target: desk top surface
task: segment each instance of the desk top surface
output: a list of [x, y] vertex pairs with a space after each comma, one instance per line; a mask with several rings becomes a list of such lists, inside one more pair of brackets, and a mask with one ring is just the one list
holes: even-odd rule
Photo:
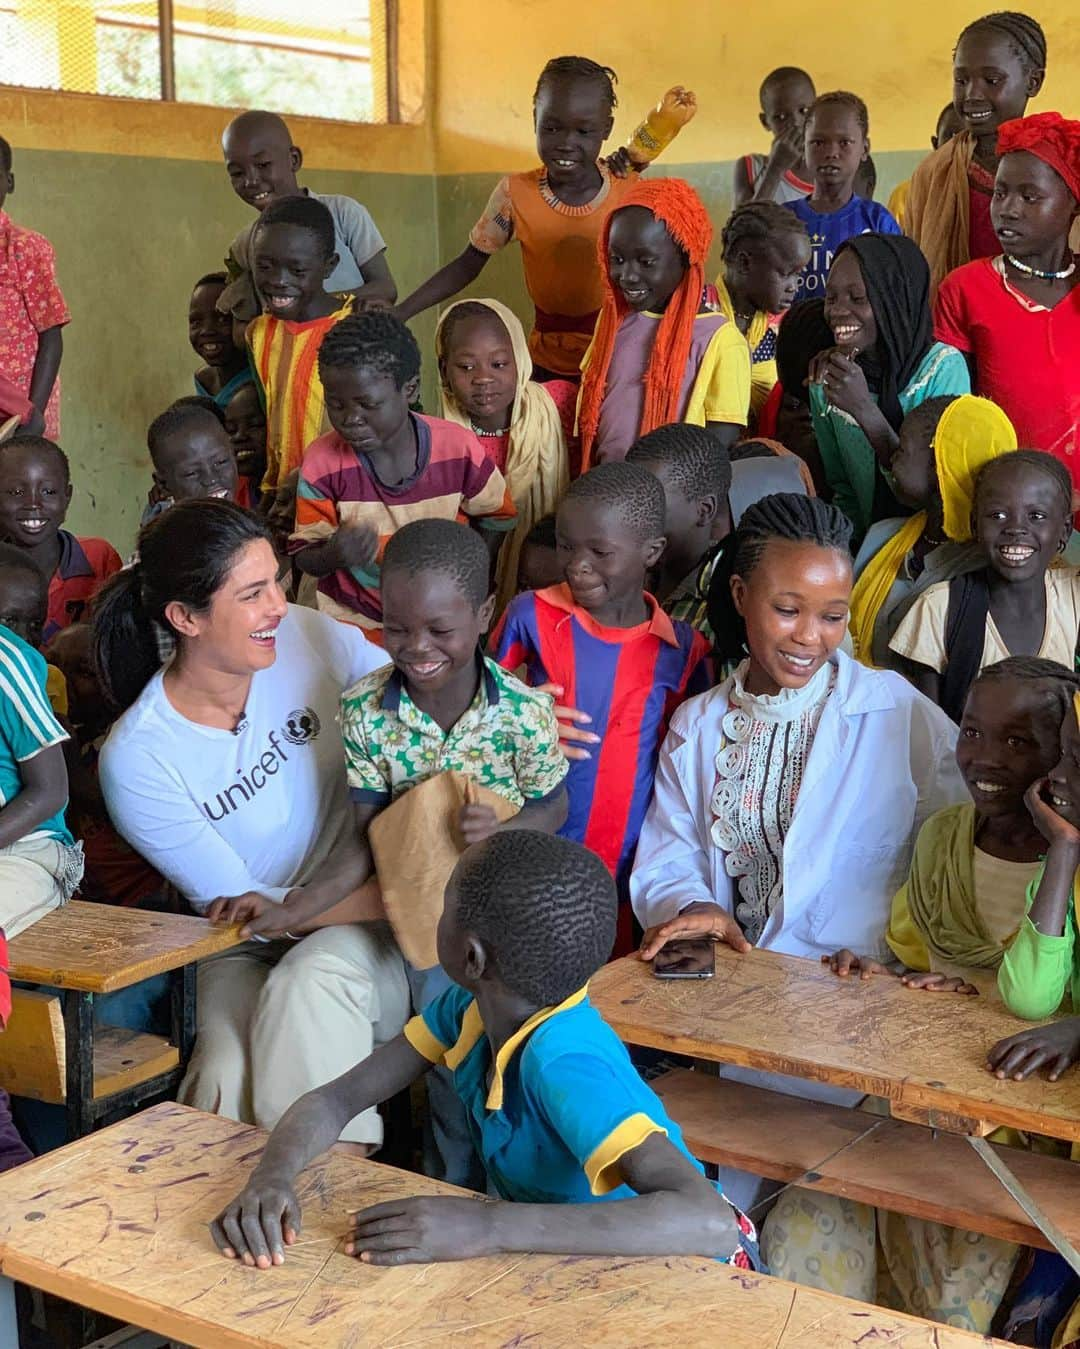
[[1000, 1124], [1080, 1142], [1080, 1070], [1071, 1071], [1055, 1084], [1038, 1075], [1023, 1082], [999, 1081], [986, 1068], [986, 1053], [994, 1043], [1025, 1028], [1025, 1024], [985, 998], [911, 990], [891, 976], [840, 979], [816, 961], [756, 950], [742, 955], [717, 944], [715, 977], [707, 980], [658, 980], [648, 964], [630, 956], [600, 969], [590, 984], [590, 999], [624, 1041], [669, 1050], [695, 1057], [819, 1081], [887, 1098], [895, 1116], [957, 1132], [984, 1134]]
[[48, 914], [9, 943], [9, 966], [12, 979], [98, 993], [111, 992], [217, 953], [240, 943], [237, 926], [219, 926], [194, 916], [152, 912], [79, 901], [74, 901]]
[[444, 1264], [375, 1269], [340, 1253], [349, 1210], [404, 1194], [454, 1192], [447, 1186], [333, 1150], [310, 1167], [297, 1185], [304, 1211], [304, 1232], [280, 1268], [262, 1272], [225, 1259], [213, 1248], [205, 1225], [244, 1182], [266, 1138], [260, 1130], [169, 1103], [145, 1112], [0, 1176], [0, 1270], [3, 1274], [203, 1349], [350, 1349], [458, 1344], [567, 1346], [668, 1346], [708, 1317], [715, 1322], [707, 1337], [749, 1349], [819, 1349], [902, 1339], [906, 1349], [962, 1349], [987, 1340], [697, 1258], [635, 1259], [511, 1255]]

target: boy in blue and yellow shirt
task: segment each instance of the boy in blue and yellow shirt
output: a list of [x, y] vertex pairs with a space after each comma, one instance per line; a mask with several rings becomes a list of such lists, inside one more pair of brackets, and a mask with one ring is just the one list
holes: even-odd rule
[[[350, 1117], [408, 1086], [438, 1061], [449, 1067], [497, 1202], [447, 1196], [397, 1200], [357, 1213], [344, 1250], [370, 1264], [392, 1265], [515, 1252], [593, 1255], [710, 1255], [749, 1268], [754, 1230], [705, 1177], [658, 1098], [637, 1075], [621, 1042], [588, 1002], [587, 982], [611, 949], [617, 906], [614, 883], [600, 860], [572, 841], [529, 830], [497, 833], [465, 852], [449, 883], [438, 938], [439, 960], [455, 982], [397, 1037], [341, 1078], [300, 1098], [280, 1121], [245, 1189], [211, 1224], [212, 1237], [225, 1255], [265, 1269], [284, 1260], [284, 1248], [296, 1240], [301, 1215], [292, 1179], [335, 1140]], [[618, 1223], [603, 1204], [619, 1199]]]

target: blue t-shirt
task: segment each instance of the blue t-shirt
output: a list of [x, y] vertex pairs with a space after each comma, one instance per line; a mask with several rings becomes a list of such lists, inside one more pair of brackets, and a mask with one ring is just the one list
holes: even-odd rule
[[[0, 807], [6, 806], [24, 789], [20, 766], [44, 750], [69, 738], [54, 715], [46, 693], [47, 666], [44, 658], [8, 628], [0, 626]], [[63, 808], [26, 835], [26, 839], [56, 839], [70, 846], [73, 838], [65, 825]]]
[[505, 1200], [539, 1203], [576, 1203], [633, 1197], [634, 1193], [622, 1180], [618, 1160], [654, 1133], [661, 1133], [701, 1171], [700, 1164], [689, 1155], [680, 1131], [650, 1087], [638, 1076], [621, 1041], [588, 1001], [586, 986], [554, 1008], [546, 1008], [530, 1019], [502, 1046], [492, 1072], [490, 1045], [475, 1000], [465, 989], [453, 984], [407, 1024], [403, 1033], [416, 1050], [433, 1063], [446, 1064], [464, 1106], [473, 1142], [496, 1192]]
[[819, 214], [810, 207], [808, 197], [782, 204], [797, 215], [806, 227], [811, 243], [811, 259], [800, 281], [798, 300], [823, 297], [829, 269], [836, 253], [843, 243], [854, 236], [865, 233], [902, 234], [901, 228], [889, 211], [878, 202], [854, 196], [843, 208], [830, 214]]

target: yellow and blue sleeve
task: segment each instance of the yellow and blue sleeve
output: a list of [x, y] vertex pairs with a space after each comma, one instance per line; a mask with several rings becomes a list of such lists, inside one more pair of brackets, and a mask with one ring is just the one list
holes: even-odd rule
[[458, 1040], [465, 1014], [474, 1001], [471, 995], [458, 985], [451, 985], [428, 1004], [419, 1015], [415, 1016], [405, 1025], [403, 1033], [413, 1048], [431, 1063], [438, 1064], [443, 1062], [448, 1052]]

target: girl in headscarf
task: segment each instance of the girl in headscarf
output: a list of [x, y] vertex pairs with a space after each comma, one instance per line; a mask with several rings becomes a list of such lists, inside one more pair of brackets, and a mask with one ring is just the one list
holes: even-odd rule
[[571, 381], [554, 380], [542, 385], [532, 381], [533, 367], [523, 326], [509, 309], [494, 299], [458, 301], [443, 313], [436, 330], [436, 349], [442, 389], [442, 416], [472, 429], [505, 478], [517, 512], [516, 526], [501, 546], [496, 575], [497, 612], [501, 612], [515, 593], [521, 545], [537, 521], [554, 512], [569, 482], [568, 440], [572, 435], [577, 389]]
[[704, 267], [713, 233], [704, 205], [689, 183], [674, 178], [637, 183], [605, 223], [599, 246], [604, 298], [593, 340], [585, 356], [578, 416], [583, 470], [598, 462], [622, 460], [630, 446], [644, 433], [679, 420], [707, 427], [725, 448], [734, 443], [747, 422], [750, 394], [750, 353], [739, 327], [720, 312], [713, 290], [705, 291]]
[[972, 540], [973, 478], [985, 462], [1018, 446], [1015, 433], [1006, 415], [991, 401], [966, 395], [956, 398], [932, 398], [919, 405], [904, 420], [891, 470], [897, 495], [907, 504], [921, 507], [915, 515], [883, 520], [871, 526], [857, 557], [849, 625], [857, 658], [865, 664], [881, 668], [888, 666], [888, 643], [914, 598], [930, 585], [984, 566], [985, 554]]
[[967, 355], [975, 389], [1000, 404], [1014, 423], [1020, 441], [1055, 455], [1070, 471], [1075, 489], [1080, 487], [1080, 266], [1069, 242], [1080, 212], [1080, 122], [1049, 112], [1003, 123], [996, 142], [1000, 157], [991, 214], [997, 239], [994, 256], [973, 261], [948, 275], [938, 293], [934, 316], [937, 335]]
[[815, 433], [834, 501], [852, 521], [856, 548], [873, 521], [903, 512], [884, 476], [899, 446], [898, 433], [905, 414], [930, 397], [970, 393], [970, 380], [965, 360], [955, 349], [934, 341], [929, 306], [929, 271], [919, 248], [903, 236], [864, 234], [850, 239], [837, 251], [827, 279], [824, 311], [837, 345], [817, 355], [810, 368], [810, 403]]

